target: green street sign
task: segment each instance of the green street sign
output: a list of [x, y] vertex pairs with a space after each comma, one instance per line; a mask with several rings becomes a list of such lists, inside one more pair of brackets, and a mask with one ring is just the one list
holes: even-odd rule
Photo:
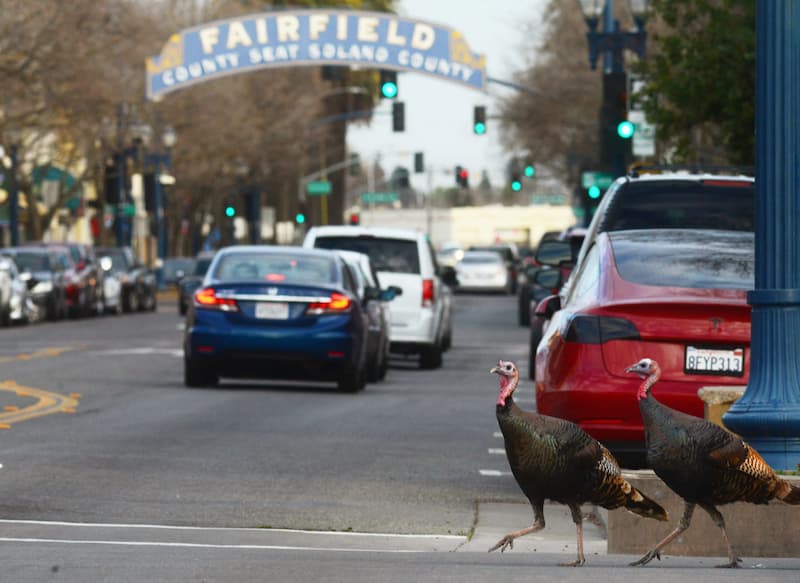
[[361, 195], [362, 203], [391, 203], [400, 200], [396, 192], [366, 192]]
[[327, 195], [331, 194], [332, 189], [330, 181], [322, 180], [324, 181], [312, 181], [308, 183], [307, 182], [306, 191], [308, 195]]
[[611, 185], [614, 179], [614, 174], [603, 172], [587, 171], [582, 173], [582, 186], [585, 190], [595, 186], [604, 191]]

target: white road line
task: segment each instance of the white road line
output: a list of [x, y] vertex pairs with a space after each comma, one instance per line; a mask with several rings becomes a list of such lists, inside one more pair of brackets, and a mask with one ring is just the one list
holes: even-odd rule
[[192, 548], [206, 548], [240, 550], [285, 550], [308, 551], [357, 552], [384, 553], [415, 553], [430, 552], [430, 550], [371, 549], [353, 548], [338, 548], [266, 545], [235, 545], [192, 543], [145, 541], [83, 540], [59, 539], [28, 538], [0, 537], [0, 542], [37, 543], [64, 544], [116, 545], [125, 546], [146, 546]]
[[481, 469], [479, 471], [481, 476], [491, 477], [495, 477], [508, 476], [512, 475], [511, 472], [505, 471], [491, 470]]
[[93, 351], [94, 354], [113, 355], [162, 355], [176, 357], [183, 357], [183, 349], [158, 348], [150, 347], [142, 347], [140, 348], [135, 348], [113, 349]]
[[202, 532], [217, 531], [251, 532], [268, 533], [274, 532], [283, 533], [297, 533], [310, 535], [339, 536], [351, 536], [398, 538], [445, 539], [461, 540], [465, 537], [456, 535], [384, 533], [374, 533], [347, 531], [331, 531], [269, 528], [225, 527], [205, 527], [139, 524], [109, 523], [85, 523], [54, 521], [0, 519], [0, 524], [8, 524], [83, 527], [100, 528], [137, 529], [154, 529], [196, 531]]
[[498, 455], [501, 454], [505, 454], [506, 452], [504, 448], [489, 448], [488, 451], [489, 454], [494, 454]]
[[493, 433], [493, 437], [496, 438], [502, 438], [503, 436], [501, 432], [497, 431]]

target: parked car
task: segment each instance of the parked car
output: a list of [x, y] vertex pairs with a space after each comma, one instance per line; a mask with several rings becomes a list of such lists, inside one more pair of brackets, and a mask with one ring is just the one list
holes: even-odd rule
[[552, 318], [536, 351], [536, 394], [538, 412], [574, 421], [623, 459], [643, 461], [644, 433], [635, 393], [639, 382], [623, 372], [630, 362], [649, 356], [662, 364], [662, 378], [653, 393], [663, 404], [692, 415], [703, 417], [703, 405], [696, 392], [706, 385], [747, 385], [750, 366], [750, 310], [745, 293], [754, 286], [754, 237], [753, 233], [694, 229], [651, 229], [600, 233], [585, 257], [562, 304], [561, 296], [551, 296], [542, 301], [547, 317]]
[[162, 279], [164, 287], [176, 287], [183, 278], [193, 272], [196, 259], [192, 257], [169, 257], [164, 259], [161, 267], [162, 273]]
[[113, 260], [109, 257], [104, 255], [99, 258], [98, 262], [103, 273], [103, 286], [104, 290], [103, 297], [104, 301], [103, 308], [104, 313], [118, 314], [122, 313], [123, 309], [121, 274], [120, 272], [115, 272], [113, 268]]
[[106, 247], [96, 249], [98, 255], [108, 257], [112, 264], [110, 271], [118, 277], [121, 284], [122, 306], [124, 312], [131, 312], [148, 310], [155, 311], [157, 307], [157, 282], [154, 272], [135, 260], [132, 250], [127, 247]]
[[386, 289], [381, 289], [378, 275], [371, 263], [368, 256], [362, 253], [347, 251], [336, 251], [343, 258], [353, 273], [357, 288], [357, 295], [363, 305], [369, 320], [367, 350], [367, 382], [377, 382], [384, 379], [389, 367], [391, 320], [389, 302], [403, 291], [393, 285]]
[[458, 283], [457, 291], [509, 293], [513, 286], [512, 275], [502, 255], [493, 251], [473, 251], [465, 251], [462, 258], [455, 266], [456, 279]]
[[516, 294], [520, 267], [520, 260], [518, 250], [516, 245], [512, 243], [498, 243], [491, 245], [473, 245], [469, 247], [468, 251], [492, 251], [500, 254], [504, 261], [508, 272], [511, 283], [508, 293]]
[[62, 249], [47, 247], [31, 246], [29, 247], [16, 247], [4, 249], [3, 254], [12, 258], [20, 271], [20, 279], [26, 283], [32, 300], [48, 320], [58, 320], [66, 317], [68, 313], [68, 308], [66, 288], [67, 284], [67, 273], [72, 267], [71, 262]]
[[67, 285], [66, 289], [69, 314], [74, 317], [83, 317], [91, 315], [98, 315], [104, 313], [103, 288], [103, 274], [92, 246], [73, 242], [52, 242], [34, 241], [25, 243], [25, 246], [43, 246], [61, 249], [68, 254], [72, 265], [66, 273]]
[[21, 274], [13, 258], [8, 256], [0, 256], [0, 288], [1, 306], [0, 323], [5, 326], [12, 324], [26, 323], [38, 319], [38, 312], [30, 295], [26, 282], [22, 279]]
[[357, 284], [343, 259], [331, 251], [278, 246], [236, 246], [220, 249], [212, 261], [201, 288], [196, 291], [186, 321], [184, 341], [184, 376], [186, 386], [215, 386], [221, 377], [336, 381], [341, 391], [354, 392], [363, 389], [366, 381], [368, 318], [357, 295]]
[[181, 316], [185, 315], [192, 300], [193, 293], [200, 287], [211, 262], [215, 254], [215, 251], [204, 251], [199, 253], [193, 261], [192, 270], [186, 273], [178, 282], [178, 310]]
[[439, 368], [443, 360], [443, 354], [452, 344], [452, 293], [448, 285], [443, 282], [433, 249], [424, 233], [408, 229], [352, 226], [323, 226], [311, 228], [306, 235], [302, 246], [355, 251], [368, 255], [378, 274], [382, 285], [399, 287], [403, 293], [391, 303], [391, 349], [393, 353], [416, 354], [420, 356], [420, 367], [427, 369]]

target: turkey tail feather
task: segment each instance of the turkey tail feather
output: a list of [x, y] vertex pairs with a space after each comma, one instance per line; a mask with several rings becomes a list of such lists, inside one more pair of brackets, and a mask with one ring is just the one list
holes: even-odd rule
[[779, 495], [779, 499], [788, 504], [795, 505], [800, 505], [800, 486], [794, 485], [784, 481], [788, 488], [787, 492], [783, 495]]
[[656, 502], [646, 496], [635, 488], [631, 486], [631, 490], [626, 498], [625, 505], [626, 509], [633, 513], [644, 517], [662, 521], [668, 521], [669, 517], [665, 509]]

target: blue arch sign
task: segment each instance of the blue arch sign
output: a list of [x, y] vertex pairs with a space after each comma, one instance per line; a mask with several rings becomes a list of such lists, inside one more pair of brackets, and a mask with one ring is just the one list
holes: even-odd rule
[[160, 54], [146, 60], [146, 93], [148, 99], [157, 99], [166, 94], [196, 83], [238, 73], [272, 67], [336, 65], [412, 71], [423, 73], [463, 84], [474, 89], [485, 91], [487, 79], [485, 57], [472, 52], [461, 33], [448, 27], [386, 13], [342, 10], [299, 10], [262, 13], [216, 21], [187, 29], [172, 35]]

